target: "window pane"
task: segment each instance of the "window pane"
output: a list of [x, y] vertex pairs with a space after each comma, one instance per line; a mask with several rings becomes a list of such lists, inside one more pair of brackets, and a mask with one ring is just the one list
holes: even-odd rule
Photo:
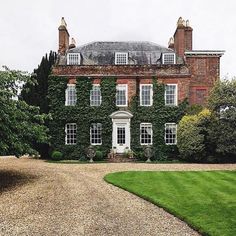
[[165, 143], [168, 144], [176, 144], [177, 142], [176, 136], [177, 134], [177, 125], [175, 124], [167, 124], [169, 123], [165, 124]]
[[71, 85], [68, 85], [66, 91], [66, 98], [65, 105], [70, 106], [74, 106], [76, 104], [77, 98], [76, 91], [76, 87]]
[[127, 106], [127, 99], [126, 95], [127, 93], [127, 89], [126, 85], [117, 85], [116, 100], [116, 105], [119, 106]]
[[76, 144], [76, 139], [77, 125], [73, 123], [68, 123], [67, 125], [66, 123], [65, 131], [66, 135], [65, 139], [65, 143], [69, 145], [73, 145]]
[[100, 106], [101, 104], [101, 93], [100, 86], [93, 86], [93, 88], [90, 92], [90, 105], [93, 106]]
[[145, 145], [149, 145], [152, 144], [152, 124], [140, 124], [140, 137], [141, 141], [140, 139], [141, 144]]
[[101, 123], [95, 123], [91, 124], [91, 135], [90, 140], [91, 138], [91, 144], [96, 145], [102, 144], [102, 127]]
[[76, 65], [80, 64], [80, 54], [78, 53], [69, 53], [67, 57], [67, 61], [68, 59], [67, 64], [70, 65]]
[[125, 127], [117, 127], [117, 143], [120, 144], [125, 144]]
[[152, 96], [151, 98], [152, 94], [152, 86], [150, 85], [141, 85], [141, 105], [144, 106], [148, 106], [152, 105], [152, 100], [151, 102]]
[[167, 54], [163, 54], [164, 59], [163, 57], [163, 63], [166, 64], [175, 64], [175, 54], [173, 53], [165, 53]]
[[127, 53], [116, 53], [115, 56], [116, 57], [115, 60], [115, 64], [119, 65], [123, 65], [127, 64], [127, 57], [128, 57]]
[[168, 105], [177, 105], [176, 101], [177, 99], [177, 90], [176, 92], [177, 86], [175, 85], [166, 85], [165, 88], [165, 104]]

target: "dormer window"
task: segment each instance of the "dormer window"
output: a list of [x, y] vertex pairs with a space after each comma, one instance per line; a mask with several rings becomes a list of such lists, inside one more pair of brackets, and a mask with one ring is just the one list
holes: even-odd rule
[[176, 64], [176, 57], [175, 53], [163, 53], [162, 62], [164, 64]]
[[115, 55], [115, 64], [118, 65], [124, 65], [128, 64], [128, 53], [126, 52], [116, 52]]
[[68, 53], [67, 56], [67, 65], [80, 65], [80, 53]]

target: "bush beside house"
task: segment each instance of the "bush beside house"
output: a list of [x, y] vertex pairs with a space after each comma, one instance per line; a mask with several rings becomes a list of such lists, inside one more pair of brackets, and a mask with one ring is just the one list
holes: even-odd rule
[[180, 121], [178, 129], [178, 146], [181, 158], [187, 161], [198, 162], [236, 162], [236, 79], [218, 82], [210, 94], [208, 106], [210, 110], [205, 109], [194, 115], [185, 115]]

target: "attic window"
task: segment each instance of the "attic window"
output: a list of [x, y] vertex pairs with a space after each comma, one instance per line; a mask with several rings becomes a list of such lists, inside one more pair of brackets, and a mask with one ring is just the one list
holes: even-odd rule
[[124, 52], [116, 52], [115, 55], [115, 64], [118, 65], [124, 65], [128, 64], [128, 53]]
[[68, 53], [67, 56], [67, 65], [79, 65], [80, 63], [80, 53]]
[[165, 64], [176, 64], [176, 58], [175, 53], [164, 53], [162, 59], [162, 63]]

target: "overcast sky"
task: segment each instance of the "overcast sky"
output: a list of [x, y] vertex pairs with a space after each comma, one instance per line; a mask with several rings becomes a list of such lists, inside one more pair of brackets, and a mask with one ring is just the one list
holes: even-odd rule
[[193, 30], [193, 49], [222, 50], [226, 50], [225, 55], [221, 59], [221, 77], [227, 75], [232, 76], [236, 76], [236, 0], [230, 0], [225, 1], [217, 0], [171, 0], [167, 1], [161, 0], [42, 0], [38, 1], [26, 0], [10, 0], [4, 1], [2, 0], [0, 6], [0, 65], [6, 65], [12, 69], [18, 69], [31, 72], [40, 62], [43, 55], [51, 50], [57, 51], [58, 47], [58, 27], [62, 16], [65, 17], [70, 35], [76, 39], [77, 45], [83, 44], [94, 41], [121, 41], [132, 40], [137, 41], [142, 40], [154, 42], [167, 47], [169, 38], [173, 35], [176, 28], [177, 19], [181, 16], [185, 19], [189, 19]]

